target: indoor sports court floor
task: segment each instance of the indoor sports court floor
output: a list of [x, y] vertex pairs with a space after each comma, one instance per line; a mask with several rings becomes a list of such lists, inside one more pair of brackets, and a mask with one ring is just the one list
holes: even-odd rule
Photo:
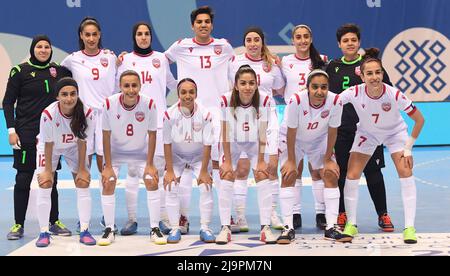
[[[78, 244], [77, 236], [67, 237], [53, 237], [50, 247], [43, 249], [36, 248], [34, 243], [39, 231], [34, 212], [29, 212], [25, 227], [25, 238], [19, 241], [6, 241], [6, 235], [13, 222], [13, 197], [14, 171], [11, 167], [12, 159], [8, 157], [0, 158], [0, 255], [175, 255], [203, 256], [212, 255], [258, 256], [283, 255], [450, 255], [450, 147], [415, 148], [415, 174], [418, 194], [416, 224], [418, 235], [418, 245], [407, 245], [402, 242], [401, 236], [403, 221], [403, 212], [400, 191], [400, 185], [391, 160], [386, 152], [386, 167], [384, 171], [388, 200], [388, 208], [396, 229], [392, 234], [381, 233], [377, 226], [377, 217], [366, 187], [361, 183], [358, 216], [359, 236], [350, 244], [331, 243], [322, 239], [323, 234], [315, 228], [315, 219], [311, 189], [308, 179], [309, 175], [305, 173], [305, 178], [302, 198], [303, 202], [302, 210], [303, 226], [297, 233], [295, 242], [289, 245], [264, 245], [258, 241], [258, 214], [255, 188], [250, 188], [247, 203], [247, 217], [250, 227], [250, 232], [246, 234], [236, 234], [232, 236], [232, 243], [224, 246], [204, 244], [198, 241], [199, 222], [198, 201], [198, 189], [193, 190], [189, 220], [191, 224], [190, 234], [182, 237], [180, 244], [158, 246], [151, 243], [149, 237], [149, 226], [144, 187], [140, 189], [138, 214], [139, 220], [139, 231], [137, 235], [129, 237], [116, 236], [116, 241], [109, 247], [88, 247]], [[70, 173], [64, 169], [60, 174], [61, 183], [60, 196], [60, 219], [73, 231], [78, 220], [77, 216], [75, 191], [70, 183]], [[90, 232], [99, 238], [102, 229], [99, 223], [101, 216], [100, 198], [98, 189], [92, 188], [93, 210]], [[119, 188], [117, 194], [116, 222], [119, 228], [126, 222], [126, 214], [124, 190]], [[211, 228], [217, 233], [221, 229], [216, 202]]]

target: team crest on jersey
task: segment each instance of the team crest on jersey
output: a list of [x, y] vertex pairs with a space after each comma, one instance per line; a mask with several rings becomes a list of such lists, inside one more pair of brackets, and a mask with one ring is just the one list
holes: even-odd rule
[[202, 124], [198, 122], [194, 122], [192, 126], [193, 130], [196, 132], [200, 132], [202, 129]]
[[359, 76], [361, 75], [361, 71], [360, 66], [357, 66], [355, 69], [355, 73], [358, 77]]
[[321, 114], [321, 118], [324, 119], [328, 117], [330, 113], [330, 111], [328, 110], [324, 110]]
[[218, 45], [214, 46], [214, 52], [218, 55], [220, 55], [222, 52], [222, 46]]
[[270, 68], [268, 64], [267, 63], [263, 63], [262, 67], [263, 67], [264, 72], [269, 73], [270, 72]]
[[107, 58], [101, 58], [100, 61], [101, 65], [106, 68], [107, 67], [108, 67], [109, 62]]
[[390, 111], [392, 107], [391, 108], [391, 103], [387, 102], [382, 104], [382, 108], [385, 112], [389, 112]]
[[191, 54], [193, 51], [193, 47], [190, 47], [188, 48]]
[[152, 62], [153, 66], [157, 69], [159, 68], [161, 64], [159, 59], [157, 58], [153, 59]]
[[135, 117], [138, 122], [142, 122], [145, 118], [145, 114], [142, 112], [140, 111], [135, 113]]
[[50, 68], [49, 69], [50, 75], [54, 78], [58, 77], [57, 76], [57, 72], [56, 68], [52, 67]]

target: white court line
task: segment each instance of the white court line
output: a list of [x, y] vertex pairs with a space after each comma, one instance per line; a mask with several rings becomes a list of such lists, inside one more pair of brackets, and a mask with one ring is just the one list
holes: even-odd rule
[[[58, 180], [58, 186], [57, 184], [58, 189], [75, 189], [75, 186], [73, 180], [69, 180], [65, 179], [63, 180]], [[312, 186], [312, 181], [311, 177], [303, 177], [302, 180], [303, 186]], [[121, 189], [125, 188], [125, 184], [126, 180], [124, 179], [118, 179], [117, 185], [116, 188]], [[97, 180], [92, 180], [90, 184], [90, 188], [97, 189], [99, 188], [99, 181]], [[251, 187], [256, 186], [256, 184], [254, 178], [249, 178], [248, 181], [248, 186]], [[38, 185], [37, 182], [33, 181], [31, 185], [31, 189], [38, 189]], [[361, 178], [359, 185], [363, 186], [367, 185], [365, 178]], [[143, 181], [141, 179], [140, 184], [140, 188], [145, 188]], [[197, 183], [195, 179], [192, 183], [193, 187], [197, 187]], [[15, 188], [12, 186], [7, 188], [7, 190], [12, 190]]]
[[[433, 160], [428, 161], [416, 164], [415, 166], [414, 164], [414, 168], [418, 168], [423, 167], [434, 164], [439, 163], [450, 160], [450, 157], [445, 157], [447, 158], [444, 158]], [[449, 187], [445, 185], [436, 184], [425, 180], [420, 178], [416, 176], [414, 176], [417, 181], [422, 184], [435, 187], [438, 188], [448, 189]]]

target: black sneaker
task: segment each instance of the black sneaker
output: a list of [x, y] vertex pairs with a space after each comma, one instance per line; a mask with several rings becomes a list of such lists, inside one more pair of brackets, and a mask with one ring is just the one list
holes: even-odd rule
[[343, 233], [336, 227], [334, 227], [327, 230], [325, 230], [324, 236], [325, 240], [341, 242], [344, 237]]
[[302, 227], [302, 219], [301, 214], [293, 214], [293, 225], [294, 229], [297, 229]]
[[325, 214], [317, 214], [316, 217], [316, 227], [322, 230], [325, 230], [327, 225]]
[[295, 233], [294, 229], [288, 229], [288, 226], [285, 226], [285, 227], [282, 231], [281, 235], [279, 236], [277, 240], [277, 244], [290, 244], [295, 238]]

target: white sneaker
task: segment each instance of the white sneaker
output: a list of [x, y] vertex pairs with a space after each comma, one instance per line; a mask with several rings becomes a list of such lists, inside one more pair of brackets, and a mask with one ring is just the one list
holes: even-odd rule
[[179, 224], [179, 229], [181, 230], [181, 234], [183, 234], [184, 235], [189, 233], [189, 222], [186, 216], [180, 215]]
[[115, 238], [115, 234], [110, 227], [106, 227], [108, 228], [105, 228], [103, 234], [101, 238], [97, 243], [100, 246], [108, 246], [112, 244], [114, 242]]
[[241, 229], [240, 231], [240, 226], [234, 221], [233, 217], [231, 217], [230, 222], [231, 224], [230, 225], [231, 233], [235, 234], [236, 233], [240, 233]]
[[151, 241], [156, 244], [159, 245], [163, 245], [167, 244], [167, 239], [162, 233], [158, 227], [153, 227], [150, 234], [151, 238]]
[[270, 228], [268, 225], [265, 225], [261, 231], [260, 234], [260, 241], [261, 241], [267, 244], [275, 244], [277, 241], [277, 237], [275, 237]]
[[219, 234], [216, 238], [216, 244], [223, 245], [224, 245], [231, 241], [231, 229], [227, 226], [223, 225], [221, 230]]
[[271, 219], [271, 227], [277, 230], [282, 230], [284, 229], [284, 225], [281, 222], [279, 218], [276, 210], [274, 209], [272, 210]]

